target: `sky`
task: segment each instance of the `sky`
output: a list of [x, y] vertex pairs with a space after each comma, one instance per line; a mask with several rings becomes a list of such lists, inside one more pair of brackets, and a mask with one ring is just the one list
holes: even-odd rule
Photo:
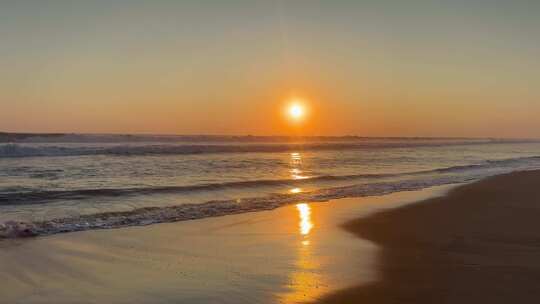
[[[540, 137], [540, 0], [454, 0], [440, 1], [364, 0], [303, 1], [285, 0], [199, 0], [195, 1], [169, 0], [102, 0], [87, 1], [67, 0], [0, 0], [0, 131], [21, 132], [146, 133], [173, 134], [422, 136], [491, 137]], [[283, 115], [286, 102], [293, 97], [303, 99], [309, 114], [301, 123], [292, 123]]]

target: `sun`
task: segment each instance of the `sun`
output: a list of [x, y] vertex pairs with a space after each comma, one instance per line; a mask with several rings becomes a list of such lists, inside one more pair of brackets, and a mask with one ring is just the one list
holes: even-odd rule
[[293, 118], [297, 119], [301, 118], [304, 114], [304, 110], [302, 106], [298, 104], [294, 104], [289, 107], [289, 115]]
[[290, 104], [287, 108], [287, 115], [292, 119], [296, 121], [301, 120], [305, 115], [305, 107], [298, 101], [294, 101], [290, 103]]

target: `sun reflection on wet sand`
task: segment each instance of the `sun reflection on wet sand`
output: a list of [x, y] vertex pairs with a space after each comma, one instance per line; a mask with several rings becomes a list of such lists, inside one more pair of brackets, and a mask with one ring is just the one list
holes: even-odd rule
[[299, 213], [300, 219], [300, 233], [305, 236], [307, 236], [310, 232], [313, 227], [313, 223], [311, 221], [311, 209], [309, 205], [305, 203], [301, 203], [303, 204], [297, 204], [296, 207]]
[[295, 263], [295, 271], [290, 274], [289, 281], [289, 292], [282, 296], [280, 303], [297, 303], [316, 299], [325, 291], [320, 272], [320, 263], [317, 258], [313, 253], [311, 235], [315, 226], [312, 217], [312, 210], [310, 205], [306, 203], [301, 203], [296, 205], [299, 219], [298, 226], [298, 232], [300, 236], [300, 242], [298, 248], [298, 257]]

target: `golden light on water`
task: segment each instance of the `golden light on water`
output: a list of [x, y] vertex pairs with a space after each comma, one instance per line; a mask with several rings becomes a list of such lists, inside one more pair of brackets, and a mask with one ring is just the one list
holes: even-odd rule
[[294, 188], [288, 191], [293, 194], [301, 193], [302, 191], [302, 189], [300, 188]]
[[301, 168], [302, 164], [302, 158], [301, 154], [297, 152], [292, 152], [294, 153], [290, 153], [290, 164], [291, 168], [289, 171], [291, 175], [292, 179], [298, 180], [301, 179], [305, 179], [309, 177], [304, 175], [303, 176], [303, 172]]

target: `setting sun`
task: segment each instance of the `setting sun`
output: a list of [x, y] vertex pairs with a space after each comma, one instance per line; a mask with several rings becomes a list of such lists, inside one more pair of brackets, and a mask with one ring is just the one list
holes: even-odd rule
[[289, 112], [290, 116], [297, 119], [302, 117], [304, 115], [304, 111], [303, 107], [297, 104], [292, 104], [289, 110]]
[[306, 110], [304, 105], [303, 104], [300, 100], [294, 100], [292, 101], [291, 101], [287, 108], [286, 113], [288, 117], [295, 121], [298, 121], [304, 118], [306, 114]]

